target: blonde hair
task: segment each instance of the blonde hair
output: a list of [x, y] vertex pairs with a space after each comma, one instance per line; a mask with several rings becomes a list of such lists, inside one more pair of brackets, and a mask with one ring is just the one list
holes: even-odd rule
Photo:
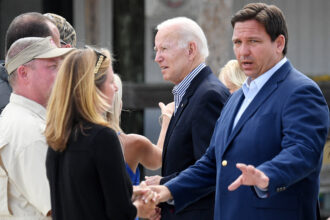
[[122, 82], [118, 74], [114, 74], [114, 81], [118, 89], [116, 93], [114, 94], [112, 106], [112, 111], [107, 112], [107, 118], [109, 122], [113, 127], [113, 129], [117, 132], [123, 132], [120, 126], [120, 119], [122, 108]]
[[223, 68], [221, 68], [219, 75], [219, 80], [225, 84], [226, 81], [231, 83], [238, 89], [242, 86], [246, 79], [246, 76], [242, 70], [241, 70], [237, 60], [231, 60], [227, 62]]
[[[102, 50], [101, 53], [105, 55], [104, 60], [100, 62], [100, 53], [90, 48], [86, 49], [76, 49], [66, 57], [58, 72], [50, 98], [48, 103], [45, 134], [48, 145], [53, 149], [57, 151], [61, 151], [65, 150], [70, 134], [79, 130], [80, 128], [83, 132], [83, 121], [110, 127], [110, 125], [103, 116], [101, 112], [106, 112], [110, 107], [106, 100], [105, 95], [99, 90], [106, 80], [109, 66], [112, 65], [109, 50]], [[99, 66], [98, 71], [94, 74], [96, 62]]]

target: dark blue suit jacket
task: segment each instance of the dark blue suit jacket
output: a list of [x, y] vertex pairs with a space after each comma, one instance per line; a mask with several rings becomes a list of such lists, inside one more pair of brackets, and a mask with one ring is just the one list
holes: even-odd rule
[[[162, 166], [162, 176], [161, 185], [178, 175], [181, 171], [194, 164], [205, 152], [209, 144], [215, 124], [226, 101], [229, 96], [228, 89], [218, 80], [209, 67], [204, 67], [192, 81], [185, 94], [175, 114], [171, 119], [164, 142]], [[198, 210], [201, 216], [194, 219], [213, 219], [214, 193], [214, 187], [211, 187], [205, 191], [195, 192], [199, 195], [195, 202], [185, 209], [178, 215], [173, 214], [171, 217], [165, 215], [170, 213], [170, 208], [167, 204], [163, 204], [162, 209], [162, 215], [163, 219], [191, 219], [192, 212]]]
[[[262, 88], [243, 114], [233, 130], [232, 125], [237, 112], [244, 98], [242, 90], [237, 91], [228, 101], [218, 121], [209, 147], [205, 155], [193, 166], [181, 173], [179, 177], [166, 184], [174, 196], [176, 208], [185, 207], [194, 197], [187, 192], [196, 189], [208, 188], [216, 184], [215, 220], [230, 220], [238, 219], [269, 220], [313, 220], [317, 219], [317, 210], [319, 186], [319, 175], [322, 161], [323, 149], [328, 131], [329, 123], [329, 113], [327, 104], [319, 88], [314, 82], [292, 67], [287, 61], [269, 80]], [[237, 162], [253, 165], [264, 172], [270, 179], [267, 198], [262, 199], [257, 196], [253, 187], [242, 186], [231, 193], [227, 188], [241, 173], [235, 166]], [[227, 166], [222, 165], [223, 160], [227, 160]]]

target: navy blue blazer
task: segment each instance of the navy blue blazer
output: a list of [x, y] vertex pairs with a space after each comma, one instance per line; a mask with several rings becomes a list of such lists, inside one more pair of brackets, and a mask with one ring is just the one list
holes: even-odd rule
[[[270, 78], [247, 108], [232, 131], [232, 124], [244, 97], [242, 90], [238, 90], [228, 101], [218, 121], [209, 147], [206, 153], [195, 165], [184, 171], [176, 178], [166, 184], [169, 188], [175, 200], [176, 210], [185, 207], [194, 197], [189, 192], [195, 189], [207, 188], [216, 185], [215, 210], [214, 220], [231, 220], [235, 219], [272, 220], [313, 220], [317, 219], [318, 209], [319, 175], [321, 167], [324, 146], [328, 131], [329, 123], [329, 113], [327, 104], [318, 86], [314, 82], [292, 67], [289, 60]], [[253, 187], [243, 186], [232, 192], [228, 191], [228, 187], [241, 173], [236, 167], [237, 162], [253, 165], [264, 172], [270, 179], [267, 198], [262, 199], [257, 196]], [[227, 164], [222, 164], [223, 160], [227, 160]]]
[[[210, 68], [206, 66], [197, 75], [192, 81], [185, 94], [175, 114], [171, 119], [166, 135], [163, 149], [162, 174], [161, 185], [178, 175], [181, 171], [194, 164], [205, 152], [209, 145], [214, 127], [222, 109], [229, 95], [228, 89], [222, 84], [212, 72]], [[210, 194], [208, 198], [197, 201], [187, 209], [183, 210], [186, 212], [189, 210], [200, 210], [204, 209], [207, 214], [213, 218], [214, 194], [214, 187], [210, 187], [207, 191], [199, 192], [199, 197], [205, 197], [205, 195]], [[168, 212], [168, 205], [162, 206], [162, 213], [163, 219], [174, 219], [176, 218], [166, 218], [164, 213]], [[182, 213], [177, 219], [191, 219], [191, 217], [185, 217], [186, 213]], [[202, 219], [208, 219], [207, 217]]]

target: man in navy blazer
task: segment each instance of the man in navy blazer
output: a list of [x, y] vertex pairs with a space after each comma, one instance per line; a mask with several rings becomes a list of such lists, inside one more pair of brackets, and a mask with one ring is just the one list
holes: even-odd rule
[[285, 56], [288, 37], [285, 19], [280, 9], [275, 6], [261, 3], [250, 3], [232, 17], [234, 51], [242, 69], [248, 77], [242, 88], [233, 94], [226, 104], [216, 125], [209, 148], [200, 160], [163, 186], [152, 187], [161, 195], [161, 201], [174, 197], [175, 207], [178, 211], [195, 199], [195, 195], [190, 193], [196, 189], [201, 190], [216, 185], [215, 208], [214, 219], [221, 220], [251, 219], [256, 220], [311, 220], [320, 219], [318, 205], [319, 177], [322, 161], [323, 149], [329, 128], [329, 113], [327, 104], [319, 88], [314, 82], [294, 68]]
[[[208, 54], [207, 40], [202, 30], [197, 23], [190, 19], [183, 17], [179, 17], [167, 20], [157, 26], [158, 31], [155, 38], [155, 46], [156, 54], [155, 61], [159, 64], [164, 79], [169, 81], [175, 84], [173, 90], [175, 105], [175, 109], [168, 128], [164, 142], [162, 162], [162, 176], [147, 177], [147, 184], [163, 184], [178, 175], [181, 171], [194, 164], [205, 152], [209, 144], [215, 124], [226, 101], [229, 96], [229, 91], [216, 77], [205, 63], [206, 58]], [[201, 219], [206, 220], [213, 219], [214, 207], [214, 185], [205, 190], [193, 192], [199, 196], [188, 206], [177, 212], [172, 204], [164, 203], [161, 206], [161, 213], [162, 219], [170, 220], [178, 219], [182, 220]]]

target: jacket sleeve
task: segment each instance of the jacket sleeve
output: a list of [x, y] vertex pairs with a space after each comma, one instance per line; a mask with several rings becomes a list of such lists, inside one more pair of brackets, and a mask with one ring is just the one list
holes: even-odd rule
[[269, 196], [287, 188], [314, 172], [319, 172], [321, 165], [324, 146], [328, 131], [329, 123], [329, 114], [328, 107], [320, 90], [316, 85], [302, 85], [291, 94], [287, 98], [284, 105], [281, 118], [283, 127], [282, 130], [283, 137], [281, 143], [282, 151], [271, 160], [265, 162], [257, 167], [267, 175], [270, 179], [269, 183], [268, 192]]

